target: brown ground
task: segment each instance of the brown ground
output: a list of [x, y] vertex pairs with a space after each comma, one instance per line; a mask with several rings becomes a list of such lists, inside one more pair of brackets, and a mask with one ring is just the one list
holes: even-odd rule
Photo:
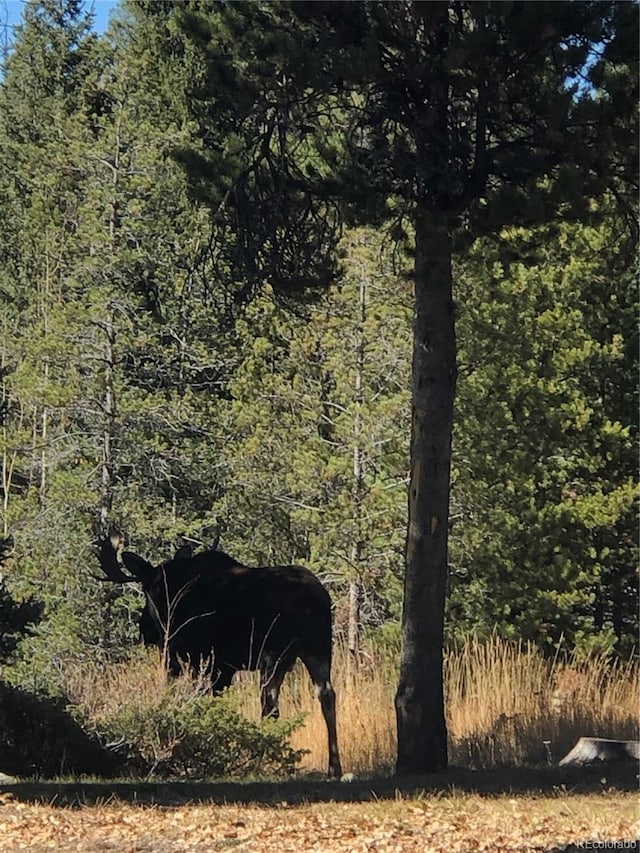
[[[424, 785], [398, 784], [397, 780], [369, 780], [340, 785], [308, 780], [279, 784], [192, 784], [22, 783], [4, 786], [0, 796], [0, 853], [54, 851], [79, 851], [83, 853], [183, 853], [232, 850], [247, 853], [349, 853], [372, 850], [381, 853], [472, 853], [478, 851], [531, 853], [587, 849], [631, 849], [640, 827], [635, 767], [608, 771], [609, 778], [601, 771], [494, 771], [478, 774], [456, 771], [424, 780]], [[627, 842], [623, 848], [598, 842]], [[572, 846], [591, 841], [589, 848]]]

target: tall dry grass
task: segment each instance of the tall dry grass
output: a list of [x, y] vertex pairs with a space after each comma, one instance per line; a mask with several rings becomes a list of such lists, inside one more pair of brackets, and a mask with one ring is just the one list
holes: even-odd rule
[[[635, 740], [638, 736], [638, 664], [595, 657], [583, 660], [574, 655], [547, 662], [534, 646], [506, 642], [495, 637], [486, 642], [472, 641], [447, 655], [445, 686], [450, 762], [455, 765], [481, 767], [534, 764], [559, 760], [581, 735]], [[394, 698], [397, 677], [394, 663], [368, 661], [355, 674], [349, 669], [347, 652], [337, 648], [332, 679], [336, 691], [340, 749], [345, 770], [359, 774], [386, 772], [394, 766], [396, 745]], [[140, 652], [129, 664], [110, 667], [90, 674], [71, 669], [67, 670], [65, 690], [89, 718], [103, 718], [129, 702], [152, 706], [158, 691], [166, 689], [166, 679], [156, 655]], [[292, 735], [292, 747], [308, 751], [300, 769], [325, 771], [327, 763], [326, 731], [319, 704], [306, 671], [299, 663], [285, 680], [281, 698], [281, 712], [284, 717], [304, 715], [304, 725]], [[256, 721], [261, 716], [256, 674], [240, 673], [232, 687], [247, 717]], [[203, 683], [193, 685], [185, 678], [173, 688], [187, 695], [202, 691]]]
[[546, 661], [534, 645], [519, 643], [509, 643], [495, 637], [486, 642], [470, 641], [461, 649], [448, 655], [446, 669], [446, 688], [451, 757], [454, 764], [481, 767], [532, 764], [558, 760], [572, 747], [580, 736], [634, 739], [638, 738], [638, 661], [622, 661], [600, 656], [583, 659], [574, 654]]
[[[582, 660], [574, 654], [548, 662], [533, 645], [510, 643], [495, 637], [485, 642], [473, 641], [447, 655], [444, 669], [450, 763], [460, 766], [489, 767], [554, 762], [566, 754], [580, 736], [637, 739], [639, 723], [639, 674], [637, 661], [615, 661], [602, 656]], [[340, 747], [345, 768], [356, 773], [381, 772], [394, 766], [396, 750], [396, 726], [394, 699], [397, 678], [395, 668], [389, 664], [365, 667], [354, 677], [349, 671], [346, 652], [337, 649], [333, 679], [336, 691]], [[305, 726], [292, 736], [294, 748], [309, 750], [303, 767], [321, 770], [326, 764], [325, 728], [320, 709], [304, 669], [297, 666], [283, 687], [282, 708], [284, 713], [306, 713]], [[258, 714], [257, 698], [253, 713]]]

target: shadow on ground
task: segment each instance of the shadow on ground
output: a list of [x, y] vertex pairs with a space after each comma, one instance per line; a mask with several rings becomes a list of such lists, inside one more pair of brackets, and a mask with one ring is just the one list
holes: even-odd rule
[[357, 779], [351, 782], [336, 782], [310, 777], [277, 782], [240, 782], [218, 781], [206, 782], [96, 781], [92, 780], [58, 781], [29, 780], [0, 785], [0, 792], [10, 793], [16, 800], [66, 807], [71, 806], [105, 804], [111, 801], [140, 805], [182, 806], [188, 804], [251, 804], [280, 807], [315, 802], [361, 802], [410, 797], [450, 796], [473, 793], [483, 796], [514, 795], [563, 796], [612, 790], [636, 792], [638, 788], [637, 766], [632, 762], [620, 762], [615, 764], [577, 768], [510, 768], [476, 771], [453, 768], [444, 773], [422, 777], [403, 778], [397, 777]]

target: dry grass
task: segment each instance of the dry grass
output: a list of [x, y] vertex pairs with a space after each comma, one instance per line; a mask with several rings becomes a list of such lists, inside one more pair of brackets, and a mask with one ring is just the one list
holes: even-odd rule
[[[621, 662], [599, 657], [581, 660], [575, 656], [548, 662], [534, 646], [510, 643], [494, 638], [484, 643], [473, 641], [446, 656], [446, 693], [450, 759], [453, 765], [481, 767], [534, 764], [559, 760], [582, 735], [636, 740], [638, 736], [638, 666], [636, 661]], [[345, 654], [338, 652], [334, 669], [334, 683], [338, 698], [339, 737], [344, 766], [357, 773], [373, 772], [393, 767], [396, 748], [396, 724], [393, 700], [397, 679], [391, 667], [364, 668], [355, 679], [348, 674]], [[306, 713], [306, 725], [292, 736], [295, 748], [310, 750], [304, 763], [307, 768], [323, 768], [326, 761], [324, 721], [304, 669], [296, 667], [283, 688], [282, 707], [284, 713]]]
[[141, 710], [156, 707], [162, 694], [169, 693], [178, 703], [208, 692], [208, 681], [205, 677], [194, 679], [188, 678], [170, 679], [157, 652], [151, 649], [141, 647], [136, 649], [129, 660], [125, 663], [88, 668], [84, 666], [69, 665], [63, 668], [63, 691], [72, 703], [80, 707], [85, 717], [92, 720], [105, 719], [114, 716], [124, 707], [134, 707]]
[[[630, 739], [638, 738], [638, 662], [611, 661], [601, 656], [584, 660], [573, 657], [547, 662], [535, 647], [493, 639], [485, 643], [472, 642], [448, 655], [446, 663], [446, 691], [451, 764], [476, 767], [517, 766], [555, 761], [568, 751], [581, 735]], [[344, 768], [358, 774], [385, 772], [393, 766], [395, 755], [395, 716], [393, 700], [397, 677], [392, 666], [364, 665], [355, 677], [348, 671], [345, 654], [338, 648], [332, 680], [336, 689], [340, 744]], [[130, 664], [115, 666], [90, 674], [67, 670], [66, 691], [90, 718], [104, 718], [124, 705], [152, 706], [159, 691], [168, 689], [157, 655], [140, 650]], [[304, 714], [305, 724], [292, 736], [292, 747], [307, 750], [302, 770], [324, 770], [327, 762], [325, 725], [312, 685], [305, 670], [299, 664], [284, 682], [280, 709], [285, 718]], [[256, 674], [242, 673], [233, 687], [248, 718], [258, 720], [260, 712]], [[186, 699], [204, 688], [202, 683], [194, 685], [184, 678], [170, 687]]]
[[537, 648], [531, 645], [508, 643], [495, 638], [486, 643], [472, 642], [448, 657], [447, 666], [448, 721], [453, 763], [481, 767], [538, 763], [559, 760], [581, 736], [633, 739], [638, 738], [638, 666], [636, 661], [614, 661], [603, 656], [581, 659], [574, 655], [551, 662], [545, 661]]

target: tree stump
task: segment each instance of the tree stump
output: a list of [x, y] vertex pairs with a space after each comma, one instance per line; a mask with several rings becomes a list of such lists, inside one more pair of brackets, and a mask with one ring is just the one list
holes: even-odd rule
[[640, 741], [628, 740], [629, 741], [589, 737], [581, 737], [571, 751], [560, 760], [559, 766], [578, 766], [596, 762], [608, 762], [626, 760], [640, 760]]

